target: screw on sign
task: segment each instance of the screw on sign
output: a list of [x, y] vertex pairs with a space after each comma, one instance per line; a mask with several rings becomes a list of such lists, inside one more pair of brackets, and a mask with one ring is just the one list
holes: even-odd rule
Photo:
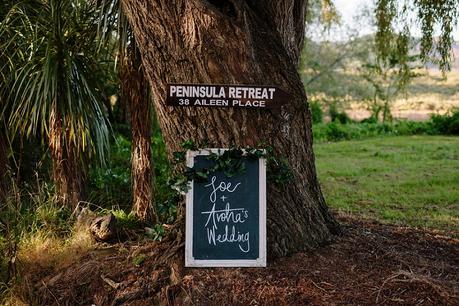
[[200, 84], [167, 84], [167, 93], [166, 104], [171, 106], [188, 107], [226, 107], [258, 109], [262, 109], [266, 108], [270, 109], [279, 107], [286, 103], [290, 98], [289, 94], [281, 89], [274, 86], [250, 85], [222, 85]]

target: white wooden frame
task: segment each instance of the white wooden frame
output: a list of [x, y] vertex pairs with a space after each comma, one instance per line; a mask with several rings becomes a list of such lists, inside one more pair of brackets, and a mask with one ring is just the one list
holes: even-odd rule
[[[191, 183], [191, 187], [186, 195], [186, 231], [185, 254], [185, 266], [188, 267], [266, 267], [266, 160], [260, 157], [259, 162], [259, 258], [255, 259], [236, 259], [214, 260], [207, 260], [195, 259], [192, 252], [193, 248], [193, 180]], [[194, 166], [194, 158], [199, 155], [221, 154], [228, 149], [222, 149], [211, 148], [198, 151], [187, 151], [187, 166], [191, 168]]]

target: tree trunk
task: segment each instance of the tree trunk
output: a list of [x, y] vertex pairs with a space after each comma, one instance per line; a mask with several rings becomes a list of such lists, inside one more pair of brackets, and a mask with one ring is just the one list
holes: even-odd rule
[[5, 134], [2, 128], [0, 128], [0, 203], [4, 203], [7, 197], [8, 193], [8, 178], [9, 180], [8, 173], [8, 148], [7, 139]]
[[132, 41], [126, 58], [121, 69], [121, 83], [122, 99], [129, 104], [132, 137], [131, 152], [131, 169], [132, 191], [132, 210], [138, 219], [144, 222], [156, 222], [157, 218], [152, 205], [153, 190], [152, 181], [151, 150], [151, 120], [150, 103], [148, 93], [148, 84], [145, 78], [141, 63], [140, 55], [135, 47], [135, 43]]
[[[278, 156], [287, 160], [293, 172], [293, 181], [283, 188], [269, 183], [267, 191], [267, 213], [268, 253], [275, 257], [307, 249], [312, 249], [329, 241], [339, 230], [339, 226], [327, 208], [317, 180], [312, 145], [311, 115], [308, 109], [306, 94], [297, 69], [298, 60], [303, 41], [306, 1], [284, 0], [220, 1], [188, 0], [123, 0], [124, 10], [133, 28], [142, 57], [143, 64], [154, 95], [155, 106], [169, 154], [180, 149], [180, 144], [189, 138], [200, 144], [206, 140], [211, 147], [256, 146], [262, 142], [270, 144]], [[293, 98], [279, 111], [205, 108], [176, 108], [165, 105], [166, 83], [202, 83], [276, 85], [290, 93]]]
[[50, 123], [49, 144], [52, 162], [53, 162], [53, 179], [56, 189], [56, 193], [59, 201], [73, 209], [75, 209], [82, 198], [83, 177], [84, 173], [81, 166], [78, 162], [78, 157], [74, 147], [69, 143], [65, 143], [64, 138], [64, 133], [65, 133], [62, 120], [55, 106], [50, 115]]

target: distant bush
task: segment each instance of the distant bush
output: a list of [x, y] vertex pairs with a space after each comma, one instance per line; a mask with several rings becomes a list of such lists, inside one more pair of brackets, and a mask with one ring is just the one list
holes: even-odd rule
[[312, 122], [313, 124], [322, 123], [323, 121], [323, 111], [321, 107], [319, 102], [315, 101], [314, 101], [309, 104], [310, 106], [312, 118]]
[[348, 115], [343, 110], [342, 112], [338, 111], [337, 106], [336, 108], [336, 103], [333, 103], [330, 105], [329, 112], [331, 122], [338, 122], [342, 124], [346, 124], [352, 122], [352, 121]]
[[333, 122], [330, 123], [324, 126], [325, 130], [324, 128], [323, 134], [325, 135], [325, 138], [330, 140], [335, 141], [343, 139], [348, 139], [352, 138], [350, 136], [351, 132], [349, 128], [339, 123]]
[[434, 115], [431, 117], [432, 127], [438, 134], [440, 134], [459, 135], [459, 109], [457, 109], [450, 114], [448, 114], [443, 116], [439, 115]]
[[440, 133], [435, 133], [432, 129], [432, 125], [430, 121], [421, 122], [411, 121], [398, 121], [400, 122], [395, 122], [393, 125], [394, 131], [393, 129], [393, 134], [398, 135], [413, 135], [426, 134], [433, 135], [438, 134]]
[[431, 135], [459, 135], [459, 111], [455, 111], [450, 114], [444, 115], [436, 115], [432, 116], [431, 120], [422, 122], [410, 121], [397, 121], [390, 123], [378, 123], [370, 119], [357, 123], [350, 123], [344, 124], [336, 121], [325, 124], [317, 124], [313, 125], [313, 133], [315, 141], [334, 141], [356, 139], [375, 136], [392, 135], [420, 135], [424, 134]]
[[377, 123], [378, 121], [376, 117], [372, 115], [372, 116], [369, 117], [364, 119], [361, 121], [359, 122], [364, 123]]

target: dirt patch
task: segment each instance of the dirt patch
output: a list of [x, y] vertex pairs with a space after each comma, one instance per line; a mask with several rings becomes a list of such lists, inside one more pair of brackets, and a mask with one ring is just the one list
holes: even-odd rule
[[186, 287], [197, 304], [213, 304], [218, 301], [224, 304], [262, 304], [278, 305], [307, 304], [390, 304], [459, 305], [458, 295], [459, 267], [459, 245], [457, 240], [425, 232], [350, 219], [340, 220], [345, 226], [345, 234], [333, 244], [314, 252], [297, 254], [271, 263], [267, 269], [207, 269], [190, 271], [191, 275], [185, 281]]
[[[339, 217], [345, 233], [332, 244], [315, 251], [300, 253], [270, 262], [268, 268], [234, 268], [190, 269], [180, 270], [179, 266], [157, 265], [153, 255], [164, 252], [159, 244], [120, 244], [94, 252], [64, 270], [45, 277], [27, 279], [31, 292], [26, 298], [33, 304], [43, 304], [150, 305], [159, 303], [209, 305], [299, 305], [309, 304], [318, 305], [343, 304], [384, 304], [459, 305], [459, 240], [444, 236], [438, 233], [385, 225], [374, 222], [357, 220], [349, 217]], [[184, 275], [183, 280], [179, 278], [180, 273]]]

